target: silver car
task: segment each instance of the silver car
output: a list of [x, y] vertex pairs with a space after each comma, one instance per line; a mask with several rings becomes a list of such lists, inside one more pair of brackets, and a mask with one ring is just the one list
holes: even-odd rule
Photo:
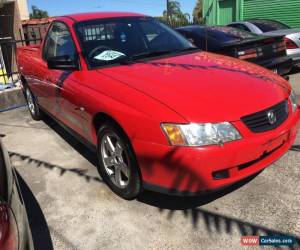
[[277, 21], [272, 20], [260, 19], [251, 19], [251, 20], [235, 22], [227, 25], [229, 26], [248, 31], [257, 34], [265, 35], [270, 36], [285, 36], [285, 40], [287, 48], [287, 55], [291, 56], [296, 66], [300, 66], [300, 28], [291, 28], [284, 24]]

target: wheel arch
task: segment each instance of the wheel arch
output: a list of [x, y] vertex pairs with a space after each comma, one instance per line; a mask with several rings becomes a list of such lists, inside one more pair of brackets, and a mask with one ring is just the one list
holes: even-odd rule
[[127, 134], [118, 121], [110, 115], [106, 114], [108, 113], [101, 112], [99, 112], [95, 114], [92, 120], [92, 124], [94, 131], [94, 135], [97, 136], [98, 131], [103, 123], [107, 122], [111, 122], [119, 128], [127, 137], [129, 140], [129, 138]]
[[100, 128], [102, 124], [106, 122], [110, 122], [114, 124], [123, 134], [127, 138], [128, 142], [136, 161], [138, 171], [141, 178], [143, 180], [142, 174], [137, 158], [135, 151], [132, 144], [129, 136], [118, 121], [115, 118], [108, 114], [103, 112], [99, 112], [95, 114], [92, 120], [93, 136], [93, 138], [97, 144], [97, 135]]
[[131, 138], [128, 130], [127, 132], [126, 130], [121, 124], [118, 119], [117, 119], [109, 114], [108, 114], [104, 112], [99, 112], [95, 114], [92, 120], [92, 124], [93, 138], [94, 141], [97, 145], [97, 135], [100, 128], [102, 124], [103, 124], [106, 122], [110, 122], [118, 128], [128, 140], [132, 149], [133, 149], [132, 144], [130, 138]]
[[21, 84], [24, 85], [28, 84], [27, 83], [27, 81], [24, 75], [20, 75]]
[[20, 75], [20, 81], [21, 79], [20, 83], [21, 81], [21, 87], [24, 94], [24, 87], [28, 86], [28, 83], [24, 75]]

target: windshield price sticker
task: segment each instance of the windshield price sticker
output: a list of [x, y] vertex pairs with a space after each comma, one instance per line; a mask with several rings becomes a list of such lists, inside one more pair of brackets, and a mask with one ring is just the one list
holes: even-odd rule
[[93, 58], [98, 60], [105, 61], [111, 61], [117, 59], [117, 58], [125, 56], [126, 55], [122, 53], [117, 51], [109, 50], [105, 50], [107, 51], [104, 51], [98, 55]]

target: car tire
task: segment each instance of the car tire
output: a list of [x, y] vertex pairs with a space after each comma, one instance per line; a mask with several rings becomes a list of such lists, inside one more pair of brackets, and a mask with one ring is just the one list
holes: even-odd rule
[[141, 179], [136, 158], [129, 140], [123, 131], [113, 122], [107, 122], [102, 125], [98, 131], [97, 142], [98, 170], [104, 181], [107, 183], [111, 190], [119, 196], [127, 200], [131, 200], [136, 198], [142, 190]]
[[24, 86], [24, 94], [27, 104], [29, 111], [33, 120], [37, 120], [35, 121], [41, 120], [42, 116], [41, 110], [40, 109], [38, 105], [35, 97], [32, 92], [28, 86]]

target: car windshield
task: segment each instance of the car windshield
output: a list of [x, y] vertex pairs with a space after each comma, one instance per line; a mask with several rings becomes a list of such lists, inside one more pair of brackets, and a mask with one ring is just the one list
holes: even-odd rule
[[174, 52], [184, 51], [188, 51], [194, 48], [192, 44], [175, 31], [151, 17], [121, 17], [123, 18], [100, 19], [85, 21], [76, 24], [76, 29], [82, 48], [83, 53], [91, 69], [92, 68], [99, 67], [112, 64], [132, 61], [136, 59], [147, 58], [160, 55], [167, 55]]
[[242, 30], [230, 27], [224, 26], [213, 26], [209, 27], [206, 27], [208, 36], [220, 42], [221, 43], [225, 43], [236, 42], [258, 38], [258, 35]]
[[290, 29], [290, 27], [286, 25], [276, 21], [270, 20], [250, 20], [250, 22], [257, 26], [262, 32], [268, 32], [278, 30], [286, 29]]

